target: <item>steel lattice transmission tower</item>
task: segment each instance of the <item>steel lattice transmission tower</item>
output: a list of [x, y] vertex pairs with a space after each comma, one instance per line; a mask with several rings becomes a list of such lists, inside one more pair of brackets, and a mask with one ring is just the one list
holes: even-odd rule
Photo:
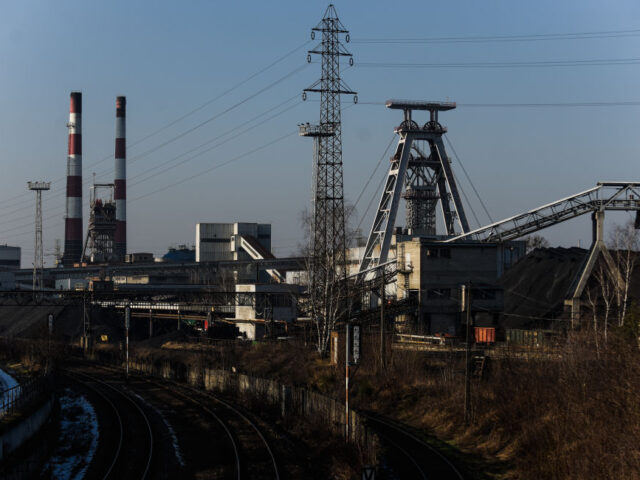
[[42, 191], [50, 190], [50, 182], [28, 182], [28, 189], [36, 192], [35, 236], [34, 256], [33, 271], [33, 291], [35, 292], [43, 289], [43, 273], [44, 261], [42, 235]]
[[322, 77], [303, 92], [303, 100], [309, 92], [317, 92], [321, 95], [319, 125], [301, 125], [300, 135], [313, 137], [315, 142], [313, 177], [313, 209], [311, 223], [311, 242], [310, 289], [313, 314], [325, 327], [319, 332], [319, 351], [324, 352], [330, 331], [335, 323], [340, 303], [344, 300], [337, 291], [342, 288], [337, 282], [346, 275], [346, 247], [341, 128], [340, 94], [352, 94], [357, 103], [357, 95], [340, 79], [340, 57], [349, 57], [349, 64], [353, 65], [352, 55], [341, 44], [341, 35], [349, 42], [349, 33], [340, 21], [333, 5], [329, 5], [320, 23], [312, 29], [311, 38], [315, 39], [316, 32], [321, 33], [321, 42], [313, 49], [308, 51], [307, 61], [311, 62], [312, 55], [321, 55]]

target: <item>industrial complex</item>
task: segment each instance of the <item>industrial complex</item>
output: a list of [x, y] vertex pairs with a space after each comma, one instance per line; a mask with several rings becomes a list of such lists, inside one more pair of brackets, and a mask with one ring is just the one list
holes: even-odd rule
[[[332, 4], [312, 29], [310, 39], [231, 88], [151, 133], [137, 132], [147, 127], [149, 112], [169, 111], [202, 95], [191, 97], [184, 67], [172, 68], [180, 77], [180, 95], [141, 95], [136, 82], [116, 84], [114, 133], [106, 135], [109, 154], [93, 163], [94, 98], [90, 87], [57, 93], [54, 162], [61, 179], [26, 179], [21, 197], [35, 198], [35, 223], [0, 228], [0, 478], [635, 479], [640, 471], [640, 178], [588, 179], [590, 187], [574, 194], [535, 186], [544, 204], [494, 222], [448, 136], [449, 128], [479, 135], [462, 91], [437, 90], [440, 101], [419, 90], [442, 75], [419, 77], [408, 89], [408, 74], [375, 85], [415, 96], [381, 101], [362, 100], [341, 74], [355, 64], [347, 29]], [[141, 193], [138, 185], [250, 131], [252, 143], [257, 125], [275, 130], [272, 119], [307, 100], [320, 109], [317, 119], [283, 117], [290, 131], [278, 139], [227, 158], [235, 144], [202, 159], [207, 169], [197, 174], [191, 163], [184, 178], [172, 178], [169, 186]], [[580, 33], [356, 39], [379, 54], [387, 48], [640, 37], [640, 29]], [[180, 142], [191, 142], [187, 151], [166, 160], [185, 145], [174, 143], [307, 67], [317, 80], [298, 84], [293, 97], [199, 145], [205, 129]], [[395, 69], [640, 65], [640, 59], [393, 64]], [[505, 132], [494, 128], [483, 109], [484, 145], [492, 143], [474, 165], [485, 172], [501, 158], [520, 168], [539, 153], [532, 147], [516, 163], [505, 149]], [[591, 222], [591, 243], [587, 247], [551, 247], [541, 234], [545, 229], [580, 217]], [[360, 120], [359, 147], [343, 156], [343, 131], [351, 134], [351, 121], [343, 124], [344, 98], [387, 113], [370, 136], [371, 116]], [[277, 79], [208, 119], [205, 107], [272, 68]], [[392, 138], [368, 179], [362, 167], [385, 133]], [[506, 193], [517, 189], [503, 166], [494, 183], [504, 205]], [[298, 208], [297, 247], [281, 244]], [[122, 34], [136, 9], [114, 10]], [[32, 203], [2, 204], [32, 220]], [[281, 61], [300, 53], [295, 70], [281, 77]], [[352, 216], [365, 192], [371, 198], [358, 224]], [[363, 190], [356, 196], [344, 172], [355, 171]], [[194, 57], [172, 58], [151, 39], [166, 69], [165, 60], [192, 62]], [[127, 205], [157, 193], [150, 206], [128, 211]], [[112, 103], [98, 97], [111, 133]], [[55, 250], [42, 247], [64, 223], [64, 239], [55, 239]], [[10, 245], [5, 240], [33, 234], [33, 260], [30, 243]], [[118, 94], [124, 84], [129, 95], [129, 130], [135, 134], [127, 145], [127, 97]], [[245, 171], [228, 166], [235, 161], [256, 154]], [[209, 7], [162, 4], [159, 8], [193, 9], [198, 15]], [[86, 172], [107, 159], [112, 166], [106, 172]], [[288, 138], [288, 148], [261, 152], [278, 141]], [[488, 222], [481, 222], [474, 211], [477, 202], [485, 211]], [[468, 199], [462, 172], [479, 200]], [[602, 106], [602, 102], [553, 104], [555, 106]], [[307, 205], [296, 204], [311, 179]], [[626, 217], [626, 224], [612, 226], [612, 213]], [[153, 19], [157, 12], [145, 8], [139, 19]], [[610, 105], [640, 107], [640, 102], [609, 102]], [[197, 121], [175, 135], [175, 124]], [[43, 208], [56, 200], [65, 213]], [[83, 113], [87, 146], [83, 171]], [[362, 60], [363, 69], [388, 64]], [[153, 164], [130, 168], [142, 156]], [[569, 182], [552, 172], [562, 191]], [[198, 178], [224, 165], [215, 178]], [[233, 66], [216, 74], [237, 74]], [[487, 140], [487, 131], [495, 131], [496, 140]]]
[[[116, 308], [127, 304], [142, 311], [172, 312], [178, 317], [189, 314], [199, 328], [219, 320], [236, 324], [239, 336], [253, 338], [288, 330], [290, 325], [326, 319], [332, 331], [338, 322], [364, 320], [386, 300], [392, 329], [436, 336], [459, 337], [463, 326], [460, 311], [462, 285], [472, 285], [474, 325], [491, 328], [500, 326], [506, 296], [501, 280], [505, 272], [527, 254], [525, 236], [580, 215], [592, 214], [594, 227], [593, 243], [565, 296], [564, 309], [568, 319], [579, 318], [585, 286], [600, 255], [613, 266], [603, 240], [603, 218], [607, 210], [640, 211], [640, 183], [630, 182], [597, 182], [594, 188], [471, 231], [454, 171], [457, 166], [446, 150], [444, 116], [455, 114], [456, 103], [418, 100], [388, 100], [385, 107], [398, 112], [397, 141], [367, 238], [358, 242], [345, 234], [340, 98], [345, 95], [358, 96], [340, 77], [340, 57], [354, 62], [340, 39], [347, 32], [332, 7], [312, 33], [323, 37], [318, 47], [309, 51], [308, 61], [315, 54], [322, 60], [322, 77], [303, 92], [304, 96], [320, 93], [320, 123], [299, 125], [300, 135], [313, 141], [313, 187], [308, 251], [299, 257], [278, 259], [272, 252], [272, 225], [239, 220], [228, 223], [211, 223], [194, 219], [193, 248], [181, 245], [159, 258], [148, 252], [131, 252], [127, 247], [127, 195], [126, 96], [115, 98], [115, 177], [111, 183], [95, 183], [90, 186], [88, 218], [83, 219], [82, 118], [82, 92], [70, 92], [64, 249], [54, 269], [42, 267], [41, 219], [36, 221], [36, 250], [33, 268], [20, 269], [21, 247], [0, 246], [0, 279], [3, 291], [37, 291], [43, 295], [63, 295], [80, 292], [117, 292]], [[38, 206], [41, 210], [41, 190], [38, 186]]]

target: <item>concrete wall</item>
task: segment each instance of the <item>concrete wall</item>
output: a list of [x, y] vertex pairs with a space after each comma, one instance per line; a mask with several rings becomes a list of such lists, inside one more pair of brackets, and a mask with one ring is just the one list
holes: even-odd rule
[[[264, 405], [265, 411], [270, 406], [277, 406], [283, 418], [298, 421], [320, 421], [339, 436], [344, 433], [342, 429], [345, 423], [345, 407], [343, 403], [326, 396], [300, 388], [281, 384], [275, 381], [222, 370], [190, 366], [166, 360], [154, 362], [150, 360], [132, 356], [129, 367], [134, 371], [171, 380], [181, 381], [196, 387], [211, 391], [224, 393], [234, 397], [241, 403], [256, 405]], [[376, 435], [367, 428], [365, 420], [355, 410], [350, 410], [349, 416], [350, 430], [350, 440], [363, 450], [372, 453], [378, 450], [378, 440]]]
[[48, 419], [53, 407], [54, 399], [51, 398], [41, 407], [35, 412], [22, 420], [14, 426], [0, 435], [0, 462], [10, 454], [21, 446], [40, 430], [40, 429]]

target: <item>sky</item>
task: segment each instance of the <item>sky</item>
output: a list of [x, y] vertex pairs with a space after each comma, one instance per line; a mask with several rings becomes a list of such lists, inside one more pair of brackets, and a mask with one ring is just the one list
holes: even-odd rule
[[[21, 245], [23, 267], [30, 267], [33, 258], [35, 195], [27, 190], [27, 181], [52, 180], [52, 190], [43, 194], [45, 265], [52, 265], [56, 238], [63, 242], [69, 91], [83, 91], [83, 227], [87, 230], [89, 187], [94, 172], [99, 183], [113, 181], [115, 96], [127, 96], [128, 185], [127, 189], [128, 251], [164, 254], [170, 245], [193, 244], [197, 222], [259, 222], [272, 224], [272, 246], [277, 257], [296, 253], [304, 237], [299, 215], [311, 202], [312, 141], [297, 135], [298, 123], [319, 121], [319, 98], [311, 94], [304, 103], [300, 93], [321, 76], [318, 62], [306, 63], [307, 50], [319, 43], [310, 39], [311, 28], [319, 22], [328, 4], [317, 1], [240, 2], [190, 1], [132, 1], [87, 2], [30, 0], [0, 3], [0, 244]], [[341, 100], [345, 199], [356, 206], [355, 222], [367, 235], [379, 197], [377, 187], [388, 169], [386, 150], [401, 119], [398, 112], [383, 107], [388, 98], [454, 101], [460, 105], [440, 118], [458, 155], [451, 164], [470, 203], [466, 209], [473, 228], [490, 222], [460, 166], [461, 161], [493, 220], [504, 218], [589, 188], [601, 180], [640, 180], [638, 168], [640, 104], [640, 23], [640, 3], [633, 1], [470, 1], [430, 2], [407, 0], [403, 2], [338, 1], [334, 4], [342, 22], [349, 31], [354, 67], [342, 66], [342, 78], [358, 95], [358, 105], [347, 95]], [[589, 218], [580, 218], [541, 232], [555, 246], [589, 245], [591, 232]], [[498, 104], [595, 103], [606, 106], [494, 106]], [[630, 214], [608, 215], [608, 225], [629, 220]], [[551, 34], [581, 34], [569, 39]], [[403, 39], [423, 39], [414, 43], [398, 42]]]

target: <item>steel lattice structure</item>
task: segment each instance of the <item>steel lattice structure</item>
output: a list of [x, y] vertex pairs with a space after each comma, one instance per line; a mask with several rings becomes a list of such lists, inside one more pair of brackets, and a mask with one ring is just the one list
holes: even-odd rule
[[[435, 212], [437, 203], [441, 205], [447, 236], [457, 235], [456, 227], [464, 233], [469, 231], [469, 227], [453, 172], [441, 137], [447, 129], [438, 122], [438, 112], [453, 110], [457, 104], [450, 102], [431, 102], [400, 100], [389, 100], [386, 104], [387, 108], [403, 110], [404, 120], [395, 130], [399, 137], [398, 144], [390, 165], [387, 178], [359, 268], [361, 274], [387, 261], [403, 187], [407, 210], [407, 226], [411, 235], [435, 235]], [[415, 110], [429, 112], [429, 120], [423, 125], [419, 125], [412, 116]]]
[[[109, 262], [116, 260], [121, 261], [125, 259], [118, 256], [116, 249], [117, 215], [117, 200], [114, 202], [114, 194], [115, 188], [114, 184], [96, 184], [94, 183], [90, 190], [90, 214], [87, 234], [81, 257], [83, 262], [89, 261], [94, 263]], [[98, 197], [98, 190], [106, 190], [109, 194], [103, 198]]]
[[28, 189], [36, 192], [35, 236], [33, 272], [33, 291], [35, 292], [43, 289], [43, 276], [42, 272], [44, 267], [42, 233], [42, 191], [50, 190], [50, 182], [28, 182]]
[[315, 142], [313, 177], [313, 204], [310, 253], [311, 262], [309, 266], [311, 300], [316, 318], [321, 317], [330, 327], [334, 323], [340, 296], [338, 281], [346, 276], [346, 246], [341, 129], [341, 94], [357, 95], [340, 79], [340, 57], [349, 57], [349, 63], [354, 64], [351, 55], [342, 45], [341, 36], [349, 40], [348, 32], [340, 21], [333, 5], [329, 5], [320, 23], [312, 29], [311, 36], [314, 40], [316, 32], [321, 33], [321, 43], [308, 52], [307, 60], [311, 62], [312, 55], [321, 55], [322, 77], [302, 92], [305, 100], [308, 92], [320, 93], [320, 123], [316, 126], [301, 126], [301, 135], [313, 137]]
[[640, 183], [632, 182], [598, 182], [596, 187], [542, 206], [521, 214], [502, 220], [481, 228], [447, 239], [446, 242], [453, 242], [461, 240], [475, 240], [489, 242], [498, 242], [512, 240], [579, 216], [584, 214], [608, 210], [631, 211], [640, 211]]

